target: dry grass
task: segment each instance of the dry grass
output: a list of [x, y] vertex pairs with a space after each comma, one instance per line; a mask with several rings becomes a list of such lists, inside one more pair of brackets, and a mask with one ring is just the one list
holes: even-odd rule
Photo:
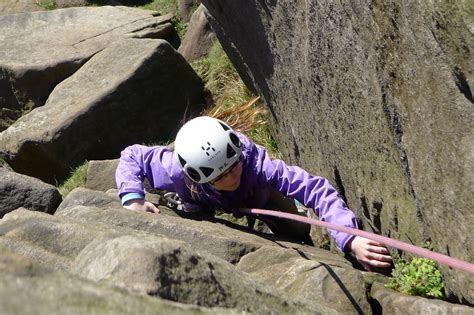
[[217, 118], [226, 122], [235, 129], [246, 134], [255, 142], [266, 147], [272, 157], [277, 158], [281, 158], [281, 153], [278, 151], [276, 143], [270, 133], [267, 112], [259, 98], [252, 94], [245, 85], [219, 43], [217, 41], [211, 48], [208, 56], [193, 62], [192, 66], [205, 83], [205, 87], [211, 96], [207, 109], [201, 114]]
[[244, 133], [263, 125], [266, 123], [263, 118], [267, 111], [263, 107], [255, 105], [260, 97], [255, 97], [250, 100], [239, 105], [233, 106], [226, 106], [221, 102], [203, 114], [225, 121], [236, 130]]

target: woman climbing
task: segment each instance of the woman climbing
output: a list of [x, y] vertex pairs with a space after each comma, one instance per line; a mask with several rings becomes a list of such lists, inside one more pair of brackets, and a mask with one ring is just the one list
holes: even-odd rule
[[[243, 134], [235, 131], [226, 123], [218, 119], [202, 115], [187, 122], [179, 131], [176, 138], [174, 152], [164, 146], [149, 147], [140, 145], [129, 146], [122, 153], [116, 173], [116, 180], [122, 204], [126, 209], [159, 213], [159, 209], [152, 203], [145, 200], [143, 181], [146, 177], [153, 188], [177, 193], [183, 202], [184, 210], [188, 212], [197, 212], [218, 206], [225, 211], [238, 214], [238, 208], [263, 208], [291, 212], [298, 212], [293, 200], [298, 201], [308, 208], [312, 208], [321, 220], [339, 225], [357, 228], [355, 216], [347, 207], [336, 191], [325, 178], [313, 175], [296, 166], [290, 166], [281, 160], [271, 159], [265, 148], [252, 142]], [[360, 237], [332, 230], [328, 230], [342, 252], [352, 251], [359, 262], [369, 271], [373, 267], [383, 268], [391, 266], [392, 259], [383, 244]], [[284, 219], [259, 217], [275, 234], [292, 236], [302, 240], [308, 237], [310, 230], [310, 225]]]

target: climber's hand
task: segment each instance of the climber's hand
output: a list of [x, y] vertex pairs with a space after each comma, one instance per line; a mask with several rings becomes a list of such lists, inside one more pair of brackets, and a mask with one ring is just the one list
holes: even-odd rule
[[392, 263], [392, 259], [386, 247], [381, 243], [364, 238], [363, 237], [355, 236], [346, 246], [351, 249], [357, 259], [368, 271], [372, 271], [371, 267], [385, 268], [390, 267]]
[[133, 199], [128, 201], [122, 206], [125, 208], [131, 210], [138, 211], [142, 211], [154, 213], [160, 213], [160, 210], [153, 203], [146, 201], [143, 199]]

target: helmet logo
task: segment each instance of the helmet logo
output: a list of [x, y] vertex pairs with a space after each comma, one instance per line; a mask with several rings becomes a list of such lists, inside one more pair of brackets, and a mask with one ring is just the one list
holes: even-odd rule
[[203, 146], [201, 146], [202, 150], [206, 153], [207, 156], [210, 156], [210, 152], [211, 150], [215, 152], [216, 151], [214, 147], [211, 147], [213, 146], [209, 143], [211, 142], [207, 142], [207, 146], [206, 148]]

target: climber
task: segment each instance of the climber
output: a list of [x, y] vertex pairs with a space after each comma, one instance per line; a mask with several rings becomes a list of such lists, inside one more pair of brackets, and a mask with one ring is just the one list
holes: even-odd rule
[[[254, 207], [297, 213], [294, 201], [302, 203], [305, 207], [312, 208], [321, 220], [340, 225], [358, 228], [354, 213], [348, 208], [336, 191], [325, 178], [312, 175], [297, 166], [290, 166], [279, 160], [271, 159], [263, 147], [254, 143], [241, 133], [235, 131], [224, 122], [218, 119], [205, 116], [201, 116], [188, 121], [179, 131], [176, 137], [174, 152], [163, 146], [148, 147], [141, 145], [132, 145], [122, 151], [120, 161], [116, 171], [116, 180], [122, 204], [126, 209], [159, 213], [158, 207], [145, 199], [143, 183], [145, 176], [154, 188], [177, 193], [182, 201], [181, 209], [187, 212], [197, 212], [217, 206], [225, 211], [239, 215], [238, 209]], [[332, 230], [328, 230], [342, 252], [352, 252], [359, 262], [368, 270], [374, 267], [381, 268], [390, 267], [392, 260], [388, 251], [383, 244], [360, 237]], [[309, 236], [310, 225], [290, 220], [260, 216], [259, 219], [266, 223], [275, 234], [290, 236], [303, 240]]]

